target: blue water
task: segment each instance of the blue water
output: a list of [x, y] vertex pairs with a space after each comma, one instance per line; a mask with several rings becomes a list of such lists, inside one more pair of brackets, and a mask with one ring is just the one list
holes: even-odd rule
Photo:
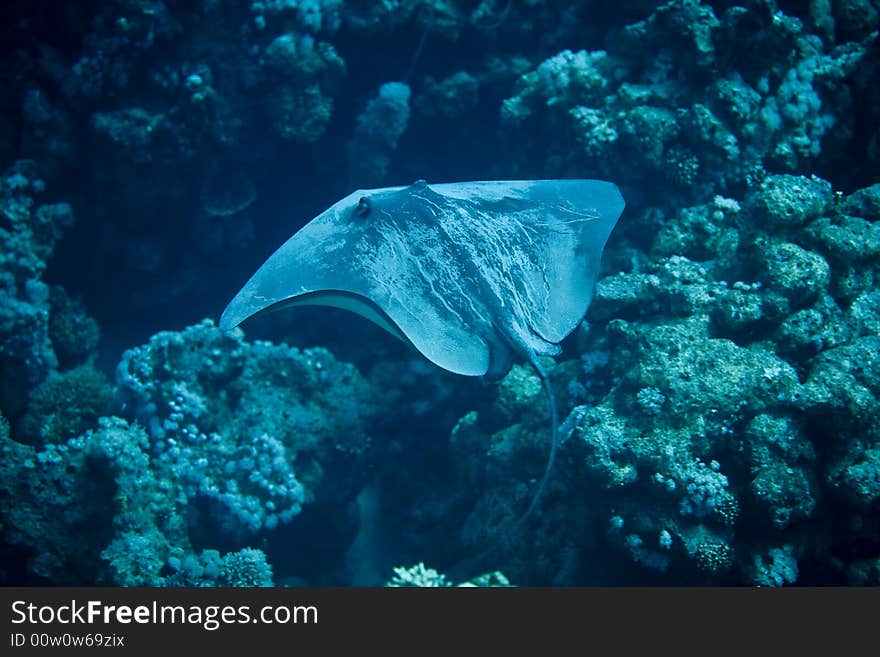
[[[454, 584], [500, 570], [512, 585], [878, 585], [880, 578], [880, 152], [876, 0], [813, 2], [596, 2], [293, 0], [81, 3], [7, 2], [0, 11], [3, 100], [0, 104], [0, 445], [0, 584], [234, 585]], [[534, 512], [520, 522], [543, 472], [551, 441], [550, 415], [541, 381], [526, 361], [498, 382], [446, 373], [362, 317], [333, 308], [298, 308], [260, 316], [229, 336], [215, 327], [223, 308], [259, 265], [299, 228], [353, 190], [413, 183], [594, 177], [618, 184], [627, 204], [605, 250], [592, 305], [557, 357], [545, 359], [560, 419], [559, 454], [546, 490]]]

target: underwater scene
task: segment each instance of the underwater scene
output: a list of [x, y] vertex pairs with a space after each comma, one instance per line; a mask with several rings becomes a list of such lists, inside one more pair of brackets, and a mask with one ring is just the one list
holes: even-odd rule
[[268, 586], [880, 585], [880, 0], [87, 0], [6, 0], [0, 14], [0, 585]]

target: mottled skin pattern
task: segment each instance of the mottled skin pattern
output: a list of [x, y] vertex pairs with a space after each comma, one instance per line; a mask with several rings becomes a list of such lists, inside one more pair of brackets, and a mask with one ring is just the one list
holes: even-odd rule
[[[306, 225], [271, 256], [231, 302], [221, 317], [220, 328], [231, 328], [260, 311], [293, 305], [329, 305], [356, 311], [409, 343], [435, 364], [454, 373], [499, 378], [508, 372], [516, 356], [530, 362], [544, 380], [552, 411], [554, 438], [557, 424], [553, 395], [537, 356], [559, 354], [558, 343], [580, 323], [589, 305], [602, 251], [624, 205], [616, 185], [594, 180], [553, 180], [549, 181], [499, 181], [429, 185], [421, 180], [410, 186], [353, 192]], [[534, 507], [549, 473], [555, 451], [555, 438], [547, 470], [529, 511]]]
[[[482, 339], [489, 356], [487, 372], [494, 379], [510, 370], [511, 350], [528, 359], [531, 352], [542, 355], [558, 353], [559, 347], [542, 339], [532, 318], [548, 308], [551, 289], [546, 263], [541, 260], [548, 247], [536, 226], [539, 208], [526, 202], [504, 204], [510, 206], [499, 212], [498, 203], [484, 204], [446, 198], [423, 186], [409, 188], [371, 201], [372, 211], [364, 220], [372, 224], [356, 246], [356, 263], [363, 271], [372, 273], [370, 297], [383, 307], [397, 305], [409, 312], [427, 335], [442, 328], [428, 324], [425, 315], [410, 309], [412, 296], [433, 299], [441, 325], [467, 326], [475, 339]], [[407, 218], [403, 228], [399, 219], [402, 214]], [[395, 207], [394, 214], [384, 206]]]
[[557, 343], [575, 328], [588, 308], [603, 246], [624, 205], [616, 188], [607, 182], [565, 181], [463, 183], [431, 186], [422, 182], [406, 187], [355, 192], [331, 207], [297, 233], [266, 262], [230, 304], [221, 318], [221, 327], [231, 328], [255, 313], [280, 303], [342, 306], [361, 313], [411, 343], [433, 363], [458, 374], [501, 376], [509, 369], [514, 354], [530, 360], [533, 356], [558, 353]]

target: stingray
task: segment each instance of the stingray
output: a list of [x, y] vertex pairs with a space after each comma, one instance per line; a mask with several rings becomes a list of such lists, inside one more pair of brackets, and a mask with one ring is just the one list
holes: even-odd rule
[[615, 184], [597, 180], [541, 180], [533, 181], [493, 181], [429, 184], [422, 180], [408, 186], [355, 191], [314, 218], [271, 255], [231, 301], [220, 318], [220, 328], [229, 330], [255, 314], [292, 306], [315, 305], [341, 308], [356, 312], [410, 345], [434, 364], [453, 373], [497, 379], [507, 373], [516, 359], [529, 361], [540, 377], [549, 400], [552, 423], [551, 445], [545, 471], [523, 519], [533, 511], [549, 478], [557, 448], [558, 418], [553, 390], [539, 357], [560, 354], [560, 343], [582, 321], [590, 302], [605, 244], [623, 209], [624, 201]]

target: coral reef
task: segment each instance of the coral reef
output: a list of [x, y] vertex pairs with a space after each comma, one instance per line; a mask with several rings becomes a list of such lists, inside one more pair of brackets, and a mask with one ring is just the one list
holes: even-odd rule
[[[255, 0], [251, 2], [133, 0], [65, 5], [35, 0], [0, 7], [4, 36], [0, 56], [0, 334], [0, 583], [210, 586], [384, 583], [395, 585], [508, 584], [532, 585], [609, 584], [880, 585], [880, 109], [877, 0], [645, 0], [613, 6], [599, 2]], [[553, 439], [546, 396], [532, 367], [519, 363], [500, 382], [483, 382], [441, 373], [386, 335], [333, 308], [264, 315], [232, 334], [221, 333], [211, 321], [273, 245], [353, 189], [376, 184], [556, 178], [610, 179], [619, 185], [628, 205], [607, 247], [590, 311], [556, 359], [543, 359], [559, 407], [558, 459], [541, 503], [523, 522]]]
[[[650, 256], [639, 261], [637, 270], [609, 275], [599, 281], [580, 349], [587, 353], [606, 354], [598, 368], [573, 361], [559, 362], [552, 373], [558, 389], [585, 391], [584, 372], [592, 378], [593, 403], [573, 409], [574, 427], [562, 433], [561, 471], [544, 506], [554, 521], [596, 515], [608, 542], [639, 565], [691, 581], [748, 582], [762, 586], [797, 582], [799, 561], [832, 570], [834, 555], [854, 549], [862, 540], [877, 545], [877, 479], [878, 346], [873, 310], [867, 312], [880, 259], [869, 244], [870, 221], [844, 214], [870, 193], [862, 188], [835, 204], [827, 181], [785, 175], [766, 180], [746, 202], [719, 204], [737, 210], [732, 214], [701, 205], [681, 211], [656, 237]], [[489, 444], [486, 462], [469, 464], [465, 470], [472, 479], [492, 481], [496, 490], [479, 500], [468, 522], [483, 542], [487, 531], [503, 532], [529, 482], [522, 465], [540, 471], [535, 445], [545, 444], [543, 403], [518, 369], [501, 381], [489, 411], [464, 417], [452, 434], [463, 461], [477, 459], [473, 444]], [[663, 232], [685, 232], [674, 224], [684, 218], [689, 233], [718, 236], [732, 216], [741, 227], [730, 254], [713, 253], [712, 240], [689, 249]], [[829, 226], [849, 227], [844, 243], [860, 243], [859, 256], [836, 257], [833, 245], [813, 237]], [[836, 291], [833, 280], [857, 258], [863, 263], [863, 275], [871, 282], [863, 288]], [[828, 509], [848, 515], [852, 529], [821, 530]], [[701, 260], [667, 254], [670, 243]], [[814, 313], [819, 320], [802, 325], [804, 313]], [[511, 398], [527, 403], [511, 414]], [[556, 533], [542, 537], [548, 542], [560, 538]], [[747, 284], [736, 278], [749, 272]], [[515, 578], [527, 576], [509, 567]]]
[[[225, 336], [208, 320], [181, 332], [156, 334], [146, 346], [125, 352], [117, 369], [117, 390], [123, 414], [139, 421], [148, 431], [153, 464], [180, 485], [187, 499], [206, 501], [226, 533], [251, 533], [285, 524], [298, 514], [308, 495], [314, 495], [334, 454], [356, 455], [364, 451], [369, 443], [362, 425], [370, 412], [368, 390], [354, 367], [339, 363], [323, 348], [301, 352], [282, 345], [244, 342], [240, 336]], [[334, 479], [333, 487], [338, 489], [342, 480]]]
[[379, 186], [387, 174], [392, 154], [397, 147], [397, 142], [405, 131], [409, 120], [410, 87], [401, 82], [387, 82], [380, 87], [377, 95], [369, 101], [363, 111], [358, 117], [355, 133], [348, 146], [349, 174], [355, 185]]
[[[369, 444], [363, 427], [370, 409], [367, 387], [356, 371], [319, 348], [302, 352], [280, 345], [244, 342], [240, 336], [225, 336], [207, 321], [178, 333], [159, 333], [146, 345], [126, 352], [118, 367], [115, 393], [118, 412], [129, 419], [97, 417], [109, 403], [109, 385], [93, 370], [79, 368], [50, 378], [34, 392], [31, 408], [23, 424], [41, 444], [33, 448], [3, 436], [3, 503], [0, 512], [8, 541], [31, 550], [32, 573], [53, 582], [101, 581], [123, 585], [271, 585], [272, 572], [262, 551], [245, 547], [221, 557], [216, 549], [197, 552], [193, 546], [207, 542], [244, 547], [253, 534], [271, 532], [290, 522], [310, 500], [348, 495], [339, 477], [344, 469], [352, 469]], [[332, 484], [321, 483], [328, 468], [335, 474]], [[93, 558], [96, 546], [103, 557], [100, 563]], [[99, 426], [79, 435], [91, 421]]]
[[96, 424], [98, 419], [110, 411], [112, 391], [106, 377], [92, 367], [85, 365], [64, 372], [52, 374], [32, 391], [27, 410], [21, 422], [22, 436], [32, 443], [62, 443], [79, 435]]
[[504, 575], [499, 571], [484, 574], [462, 583], [454, 584], [448, 580], [446, 576], [432, 568], [428, 568], [421, 562], [409, 568], [401, 567], [394, 568], [395, 576], [385, 584], [389, 587], [449, 587], [453, 586], [466, 587], [510, 587], [510, 583]]
[[45, 190], [45, 182], [37, 175], [33, 162], [20, 161], [6, 171], [0, 181], [0, 296], [0, 377], [4, 382], [0, 389], [0, 411], [12, 419], [20, 415], [26, 405], [28, 390], [41, 382], [59, 367], [59, 357], [56, 353], [55, 344], [61, 354], [61, 366], [69, 366], [85, 360], [97, 344], [97, 328], [81, 309], [57, 296], [54, 305], [50, 288], [42, 279], [48, 261], [62, 232], [73, 223], [72, 207], [66, 203], [37, 203], [37, 199]]
[[[859, 91], [839, 82], [854, 77], [873, 48], [868, 41], [823, 42], [806, 19], [784, 14], [773, 2], [764, 0], [726, 7], [720, 15], [711, 3], [676, 1], [661, 4], [645, 19], [624, 26], [606, 50], [560, 51], [521, 77], [514, 94], [502, 101], [501, 120], [514, 135], [539, 130], [540, 138], [529, 140], [551, 154], [544, 165], [547, 172], [576, 169], [636, 185], [648, 179], [678, 188], [690, 201], [751, 182], [767, 170], [801, 171], [815, 163], [820, 155], [832, 161], [842, 156], [854, 129], [851, 110]], [[566, 149], [561, 145], [575, 139], [580, 148]], [[523, 148], [525, 157], [535, 154]]]

